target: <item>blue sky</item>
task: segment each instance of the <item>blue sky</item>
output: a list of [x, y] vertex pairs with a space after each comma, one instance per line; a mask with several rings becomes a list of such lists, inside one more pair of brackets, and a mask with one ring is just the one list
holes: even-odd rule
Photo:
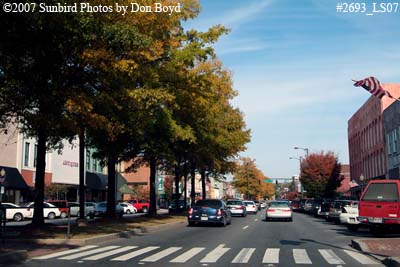
[[[299, 172], [299, 162], [288, 158], [303, 156], [305, 151], [292, 149], [296, 146], [309, 148], [310, 153], [331, 150], [335, 152], [342, 163], [348, 163], [347, 122], [351, 115], [369, 98], [369, 93], [362, 89], [353, 87], [351, 80], [375, 76], [383, 83], [400, 83], [399, 67], [400, 57], [400, 5], [396, 13], [376, 13], [372, 16], [368, 16], [363, 13], [337, 13], [336, 5], [345, 1], [331, 0], [218, 0], [200, 0], [202, 8], [201, 14], [194, 20], [187, 23], [186, 27], [204, 30], [215, 24], [221, 24], [231, 29], [230, 34], [221, 38], [215, 47], [218, 56], [227, 68], [233, 72], [234, 87], [240, 94], [232, 103], [244, 112], [246, 122], [252, 133], [252, 139], [243, 155], [254, 158], [258, 167], [269, 177], [289, 177]], [[365, 1], [368, 14], [372, 9], [372, 1]]]

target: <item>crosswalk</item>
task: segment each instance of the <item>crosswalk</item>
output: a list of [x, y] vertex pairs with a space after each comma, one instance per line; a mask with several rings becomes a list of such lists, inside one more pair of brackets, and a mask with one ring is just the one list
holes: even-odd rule
[[157, 246], [149, 246], [145, 247], [133, 246], [101, 246], [91, 245], [85, 246], [75, 249], [39, 256], [31, 259], [37, 261], [52, 260], [71, 261], [76, 260], [83, 261], [93, 261], [105, 259], [116, 262], [125, 262], [130, 260], [134, 260], [140, 263], [152, 263], [164, 260], [170, 263], [184, 263], [197, 260], [201, 264], [216, 263], [224, 257], [228, 255], [227, 251], [235, 253], [230, 253], [228, 257], [234, 257], [228, 259], [232, 264], [249, 263], [257, 251], [263, 255], [261, 264], [279, 264], [282, 257], [287, 257], [282, 254], [288, 255], [286, 249], [292, 255], [291, 259], [294, 264], [309, 265], [314, 263], [309, 255], [318, 255], [328, 264], [337, 266], [346, 264], [345, 259], [351, 259], [355, 262], [361, 265], [374, 265], [379, 263], [359, 252], [351, 250], [341, 249], [297, 249], [273, 248], [238, 248], [233, 249], [228, 247], [224, 244], [220, 244], [210, 249], [203, 247], [184, 248], [175, 246], [164, 248]]

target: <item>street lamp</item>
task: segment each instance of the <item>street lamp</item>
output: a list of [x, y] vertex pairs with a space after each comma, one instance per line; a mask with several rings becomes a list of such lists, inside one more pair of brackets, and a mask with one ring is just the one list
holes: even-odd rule
[[[292, 159], [299, 160], [299, 164], [300, 174], [301, 176], [301, 163], [303, 159], [303, 158], [301, 155], [299, 158], [295, 157], [289, 157], [289, 159]], [[302, 182], [301, 184], [301, 198], [303, 198], [303, 191], [304, 193]], [[308, 148], [307, 150], [307, 155], [308, 153]]]
[[294, 149], [300, 149], [305, 151], [306, 152], [306, 156], [308, 156], [309, 152], [309, 149], [307, 148], [298, 147], [294, 147]]

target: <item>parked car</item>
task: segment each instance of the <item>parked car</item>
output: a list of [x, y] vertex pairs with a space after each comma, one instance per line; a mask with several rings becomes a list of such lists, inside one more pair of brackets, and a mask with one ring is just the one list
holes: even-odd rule
[[[179, 210], [181, 211], [186, 209], [186, 205], [185, 200], [179, 200], [178, 202], [178, 206], [176, 204], [176, 200], [173, 200], [168, 207], [168, 212], [171, 213], [176, 212]], [[178, 207], [178, 210], [177, 209]]]
[[260, 202], [258, 200], [254, 200], [254, 204], [255, 203], [258, 210], [259, 212], [261, 209]]
[[258, 209], [256, 205], [253, 200], [251, 201], [247, 200], [242, 202], [245, 204], [247, 213], [252, 213], [257, 214], [258, 210]]
[[304, 212], [305, 212], [310, 214], [312, 209], [312, 204], [313, 206], [314, 199], [307, 199], [306, 201], [305, 199], [304, 208]]
[[6, 219], [9, 220], [13, 220], [18, 222], [24, 220], [22, 219], [27, 218], [32, 217], [32, 213], [33, 213], [32, 209], [20, 206], [12, 203], [1, 203], [2, 207], [6, 209]]
[[[48, 203], [43, 203], [43, 214], [44, 218], [53, 219], [57, 218], [55, 217], [60, 217], [61, 212], [60, 212], [59, 208], [58, 208], [52, 204]], [[26, 207], [32, 209], [32, 212], [29, 218], [32, 218], [34, 213], [35, 208], [34, 206], [34, 202], [31, 202], [27, 204]]]
[[399, 195], [400, 189], [400, 180], [371, 180], [363, 192], [359, 202], [359, 215], [358, 220], [364, 225], [368, 227], [373, 235], [378, 236], [384, 235], [387, 231], [396, 232], [400, 230], [400, 205], [399, 201], [400, 199]]
[[334, 201], [330, 199], [326, 199], [328, 200], [324, 200], [321, 204], [320, 216], [325, 218], [326, 219], [328, 218], [329, 212], [332, 206]]
[[231, 211], [227, 207], [223, 200], [215, 199], [206, 199], [204, 200], [199, 200], [189, 209], [188, 216], [188, 226], [192, 226], [197, 223], [206, 223], [219, 224], [225, 227], [227, 224], [231, 224]]
[[301, 212], [305, 212], [305, 205], [306, 199], [300, 199], [300, 202], [298, 211]]
[[350, 200], [335, 200], [332, 205], [329, 212], [327, 219], [328, 221], [332, 221], [336, 224], [339, 224], [340, 222], [340, 215], [342, 212], [342, 210], [344, 207], [351, 206], [354, 201]]
[[[78, 202], [69, 202], [68, 205], [69, 205], [70, 215], [71, 217], [76, 216], [78, 217], [80, 212], [80, 203]], [[85, 216], [88, 217], [93, 218], [95, 213], [95, 205], [88, 204], [88, 202], [85, 202]]]
[[351, 205], [343, 207], [342, 210], [341, 214], [339, 215], [340, 221], [340, 223], [346, 225], [349, 230], [352, 231], [357, 231], [358, 228], [360, 223], [357, 219], [358, 215], [358, 202], [354, 201]]
[[119, 204], [123, 207], [124, 213], [125, 214], [133, 214], [137, 212], [137, 209], [131, 204], [127, 202], [123, 202]]
[[299, 211], [300, 209], [300, 201], [299, 199], [295, 199], [293, 200], [292, 200], [290, 204], [291, 204], [292, 211]]
[[265, 218], [266, 221], [273, 219], [283, 219], [287, 220], [292, 221], [292, 210], [290, 206], [290, 203], [285, 201], [270, 201], [266, 207]]
[[47, 203], [49, 203], [59, 208], [60, 212], [60, 217], [62, 218], [66, 218], [68, 214], [69, 210], [69, 202], [66, 200], [48, 200]]
[[[94, 215], [98, 217], [102, 217], [106, 215], [107, 206], [107, 202], [100, 202], [98, 203], [97, 203], [95, 208]], [[117, 217], [121, 218], [123, 216], [124, 212], [124, 210], [122, 206], [118, 203], [116, 203], [116, 211]]]
[[149, 201], [145, 199], [130, 199], [132, 200], [127, 201], [134, 206], [137, 210], [139, 212], [147, 213], [149, 209], [150, 205]]
[[267, 203], [266, 202], [265, 200], [260, 200], [260, 206], [262, 209], [266, 208]]
[[230, 210], [232, 215], [239, 215], [243, 217], [245, 217], [247, 216], [247, 212], [246, 207], [243, 201], [241, 200], [237, 200], [233, 199], [231, 200], [227, 200], [226, 204], [227, 206]]

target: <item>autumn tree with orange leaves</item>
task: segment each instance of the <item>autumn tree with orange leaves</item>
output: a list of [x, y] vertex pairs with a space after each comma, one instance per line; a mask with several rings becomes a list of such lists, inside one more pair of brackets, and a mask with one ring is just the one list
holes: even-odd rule
[[307, 192], [307, 197], [333, 197], [336, 192], [336, 188], [340, 186], [341, 182], [343, 179], [340, 174], [341, 165], [338, 160], [337, 156], [331, 151], [324, 153], [323, 151], [319, 153], [314, 153], [307, 156], [301, 163], [301, 173], [300, 180], [303, 184], [304, 188]]

